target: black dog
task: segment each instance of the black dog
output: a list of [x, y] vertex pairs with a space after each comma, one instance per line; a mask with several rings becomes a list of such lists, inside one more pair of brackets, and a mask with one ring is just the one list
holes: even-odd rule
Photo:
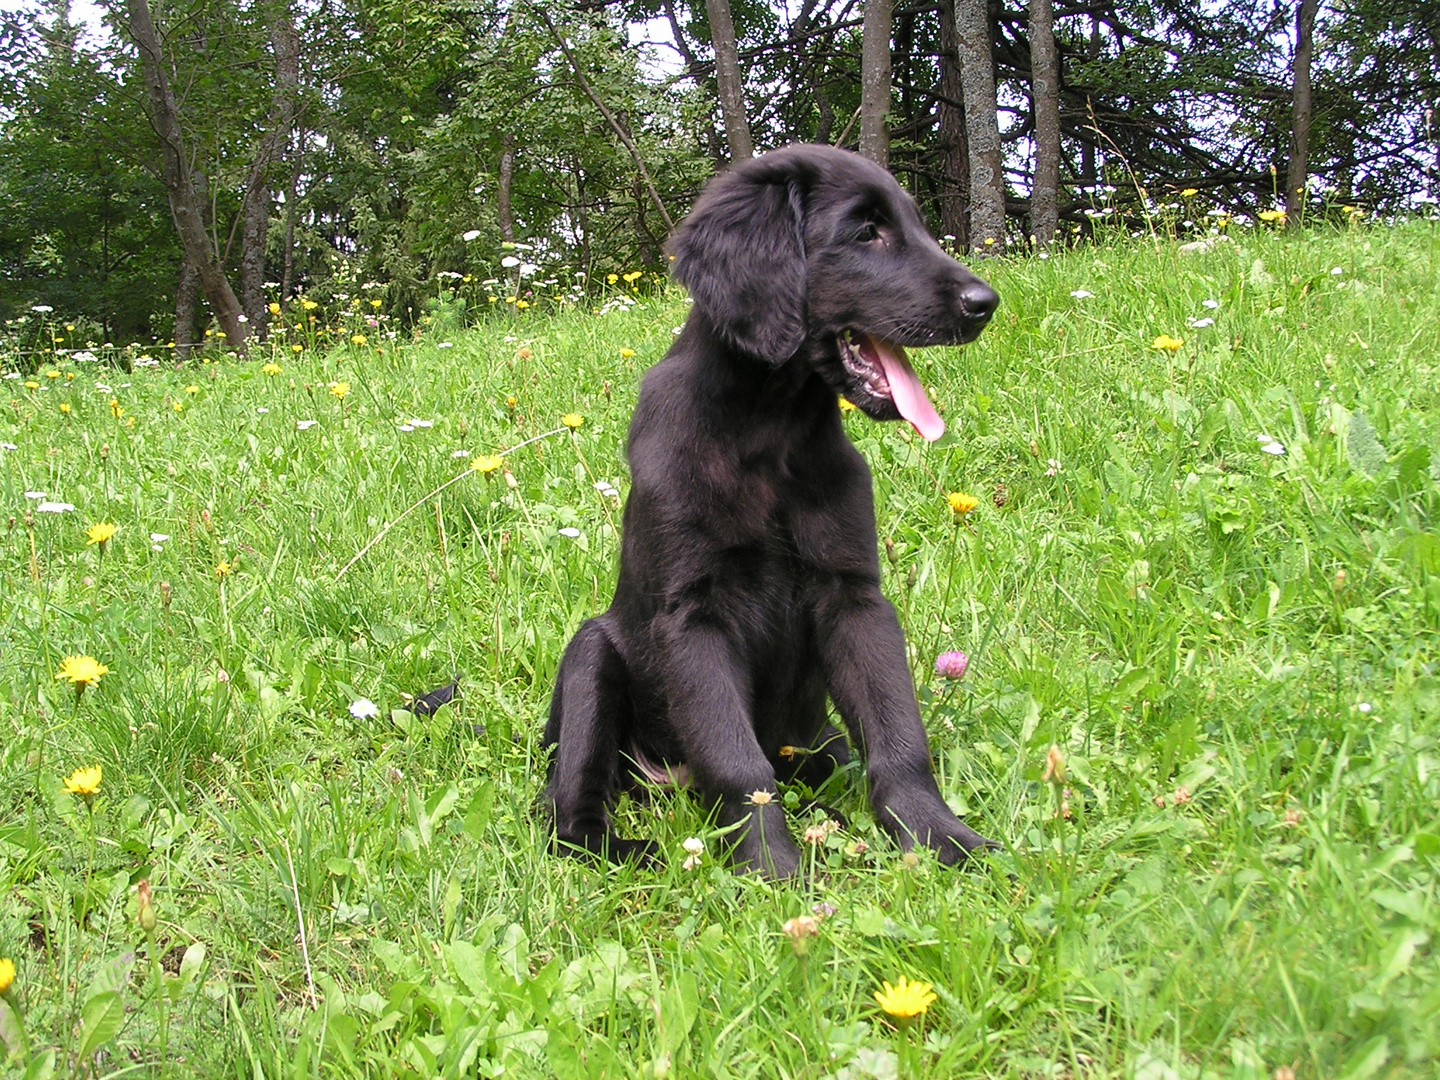
[[711, 182], [673, 240], [674, 274], [692, 293], [694, 309], [667, 357], [646, 374], [628, 438], [633, 487], [625, 509], [620, 574], [610, 610], [582, 624], [562, 658], [544, 739], [554, 750], [546, 795], [558, 846], [622, 858], [654, 852], [652, 843], [620, 840], [610, 827], [609, 808], [623, 781], [691, 782], [716, 803], [721, 825], [744, 823], [731, 836], [735, 863], [778, 876], [796, 873], [800, 857], [774, 793], [778, 777], [800, 779], [814, 788], [850, 757], [845, 740], [827, 721], [827, 694], [866, 761], [877, 818], [904, 848], [924, 843], [949, 864], [990, 843], [956, 819], [939, 794], [894, 609], [881, 593], [870, 471], [842, 431], [838, 395], [878, 420], [908, 419], [927, 440], [945, 429], [900, 347], [967, 342], [976, 338], [999, 302], [996, 293], [944, 252], [928, 233], [914, 203], [885, 170], [853, 154], [826, 146], [792, 146], [742, 164]]

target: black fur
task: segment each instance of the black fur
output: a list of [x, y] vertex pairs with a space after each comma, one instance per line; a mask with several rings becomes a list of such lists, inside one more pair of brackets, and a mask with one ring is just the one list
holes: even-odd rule
[[[827, 696], [865, 760], [877, 817], [904, 848], [924, 843], [949, 864], [990, 843], [958, 820], [939, 795], [895, 611], [881, 593], [870, 473], [840, 426], [839, 393], [877, 420], [900, 418], [894, 403], [850, 373], [840, 357], [845, 332], [864, 332], [900, 345], [958, 343], [977, 337], [998, 302], [995, 292], [942, 251], [926, 230], [915, 205], [886, 171], [853, 154], [825, 146], [793, 146], [742, 164], [712, 181], [673, 239], [674, 273], [694, 297], [693, 311], [667, 357], [646, 374], [628, 438], [632, 486], [625, 512], [619, 581], [610, 610], [582, 624], [562, 659], [544, 738], [554, 750], [545, 797], [559, 847], [622, 858], [653, 853], [653, 843], [619, 839], [608, 814], [621, 783], [671, 768], [684, 771], [703, 795], [716, 801], [720, 825], [743, 824], [732, 834], [734, 862], [775, 875], [794, 874], [800, 861], [779, 800], [756, 807], [749, 797], [793, 776], [816, 788], [851, 755], [846, 740], [827, 721]], [[810, 752], [781, 756], [782, 746]]]

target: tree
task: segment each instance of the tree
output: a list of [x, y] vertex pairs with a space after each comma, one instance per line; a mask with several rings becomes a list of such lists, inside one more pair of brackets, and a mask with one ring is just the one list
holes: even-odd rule
[[985, 0], [955, 0], [957, 39], [966, 122], [971, 187], [970, 224], [970, 242], [972, 250], [997, 252], [1003, 248], [1005, 211], [1003, 166], [998, 128], [996, 86], [991, 53], [991, 34]]
[[970, 234], [968, 210], [970, 195], [969, 151], [963, 99], [964, 93], [955, 20], [955, 0], [939, 0], [939, 100], [937, 104], [939, 147], [939, 214], [942, 233], [953, 237], [961, 250], [968, 250]]
[[1058, 189], [1061, 149], [1060, 138], [1060, 61], [1055, 39], [1053, 0], [1028, 0], [1031, 73], [1031, 93], [1034, 122], [1034, 156], [1029, 229], [1037, 247], [1043, 250], [1051, 246], [1058, 223]]
[[1313, 31], [1319, 0], [1299, 0], [1296, 23], [1296, 46], [1293, 65], [1293, 99], [1290, 150], [1285, 191], [1285, 206], [1288, 222], [1293, 226], [1299, 226], [1308, 182], [1308, 156], [1310, 131], [1312, 120], [1311, 68], [1313, 53]]
[[754, 148], [745, 109], [742, 79], [739, 66], [735, 31], [728, 0], [704, 0], [715, 54], [715, 68], [719, 102], [733, 162], [744, 161], [754, 156]]
[[196, 195], [193, 171], [181, 130], [177, 106], [168, 75], [168, 65], [146, 0], [125, 0], [129, 17], [128, 30], [139, 50], [149, 105], [150, 120], [160, 141], [162, 179], [165, 186], [177, 232], [186, 257], [198, 272], [201, 286], [230, 347], [243, 352], [246, 341], [246, 327], [239, 304], [205, 228], [205, 216]]
[[889, 139], [886, 127], [886, 119], [891, 107], [891, 62], [892, 0], [865, 0], [861, 60], [860, 151], [862, 155], [883, 166], [888, 164]]

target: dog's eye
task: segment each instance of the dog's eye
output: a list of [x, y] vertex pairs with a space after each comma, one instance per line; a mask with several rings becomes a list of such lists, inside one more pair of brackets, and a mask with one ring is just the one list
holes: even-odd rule
[[880, 235], [878, 228], [873, 222], [868, 222], [861, 227], [856, 237], [856, 241], [860, 243], [868, 243], [879, 239]]

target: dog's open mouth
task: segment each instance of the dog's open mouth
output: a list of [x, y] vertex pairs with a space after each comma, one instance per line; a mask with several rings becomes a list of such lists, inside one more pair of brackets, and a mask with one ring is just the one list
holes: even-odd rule
[[920, 435], [928, 441], [939, 439], [945, 432], [945, 423], [935, 409], [918, 377], [908, 361], [902, 347], [861, 332], [846, 330], [837, 340], [843, 366], [856, 385], [875, 398], [890, 401], [901, 416], [912, 424]]

